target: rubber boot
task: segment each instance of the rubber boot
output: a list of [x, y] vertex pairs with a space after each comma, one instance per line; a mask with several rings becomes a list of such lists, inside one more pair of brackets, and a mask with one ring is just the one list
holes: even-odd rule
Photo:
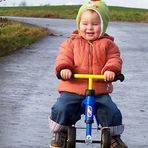
[[67, 137], [67, 134], [63, 132], [54, 132], [52, 136], [51, 143], [49, 148], [65, 148], [66, 141]]
[[120, 135], [116, 136], [113, 136], [111, 141], [111, 145], [110, 148], [128, 148], [125, 143], [121, 140]]

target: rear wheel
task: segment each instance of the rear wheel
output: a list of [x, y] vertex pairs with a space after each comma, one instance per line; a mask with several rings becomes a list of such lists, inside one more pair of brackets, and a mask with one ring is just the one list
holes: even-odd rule
[[67, 140], [66, 144], [66, 148], [75, 148], [76, 146], [76, 128], [74, 127], [69, 127], [68, 130]]
[[107, 126], [107, 129], [105, 126], [103, 129], [102, 127], [101, 134], [101, 148], [110, 148], [111, 140], [110, 130]]

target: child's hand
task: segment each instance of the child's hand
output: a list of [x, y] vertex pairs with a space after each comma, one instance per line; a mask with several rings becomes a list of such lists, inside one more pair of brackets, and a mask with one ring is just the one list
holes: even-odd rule
[[60, 74], [62, 78], [62, 79], [67, 80], [71, 78], [72, 74], [71, 70], [67, 69], [62, 69], [64, 70], [61, 70]]
[[104, 72], [105, 80], [106, 81], [113, 81], [115, 77], [115, 73], [111, 71], [106, 71]]

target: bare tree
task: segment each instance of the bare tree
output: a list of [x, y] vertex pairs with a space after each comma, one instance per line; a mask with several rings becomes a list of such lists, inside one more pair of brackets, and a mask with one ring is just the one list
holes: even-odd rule
[[7, 0], [0, 0], [0, 2], [5, 1]]
[[18, 5], [21, 6], [27, 6], [27, 4], [25, 0], [24, 0]]

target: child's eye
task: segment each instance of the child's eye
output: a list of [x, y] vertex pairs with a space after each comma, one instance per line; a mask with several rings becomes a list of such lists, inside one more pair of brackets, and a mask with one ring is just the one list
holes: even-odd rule
[[83, 23], [83, 25], [87, 25], [87, 23]]

